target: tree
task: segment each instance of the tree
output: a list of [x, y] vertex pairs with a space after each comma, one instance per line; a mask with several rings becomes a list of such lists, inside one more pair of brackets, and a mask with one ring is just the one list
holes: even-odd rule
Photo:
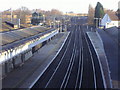
[[31, 11], [26, 7], [22, 7], [16, 10], [15, 11], [16, 16], [17, 14], [18, 19], [22, 20], [21, 21], [20, 20], [21, 24], [25, 24], [26, 22], [26, 15], [31, 15]]
[[95, 12], [94, 8], [90, 5], [89, 4], [88, 16], [88, 23], [89, 25], [93, 25], [94, 23], [94, 12]]
[[43, 15], [40, 13], [35, 12], [32, 14], [31, 23], [34, 25], [38, 25], [42, 20], [43, 22]]
[[51, 15], [62, 15], [62, 12], [56, 9], [52, 9], [51, 11]]
[[94, 14], [95, 22], [96, 25], [96, 22], [99, 27], [99, 21], [101, 17], [102, 19], [105, 13], [104, 14], [104, 10], [102, 4], [99, 2], [97, 2], [97, 4], [95, 8], [95, 16]]
[[117, 17], [118, 15], [118, 19], [120, 19], [120, 9], [119, 7], [117, 11], [116, 12]]

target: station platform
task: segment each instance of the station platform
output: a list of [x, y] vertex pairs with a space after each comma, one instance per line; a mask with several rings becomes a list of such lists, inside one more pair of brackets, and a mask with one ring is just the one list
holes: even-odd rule
[[119, 78], [120, 74], [120, 70], [119, 66], [120, 64], [120, 60], [119, 62], [120, 55], [119, 50], [120, 52], [119, 46], [120, 48], [119, 39], [119, 29], [118, 29], [114, 27], [112, 28], [106, 29], [104, 30], [98, 29], [98, 32], [103, 42], [104, 48], [108, 61], [110, 69], [112, 82], [113, 86], [113, 88], [118, 89], [119, 88], [120, 90], [120, 76]]
[[36, 79], [44, 70], [48, 64], [49, 64], [56, 54], [60, 48], [63, 43], [65, 39], [68, 35], [70, 33], [66, 32], [62, 32], [60, 33], [59, 33], [54, 37], [45, 45], [42, 47], [36, 52], [34, 54], [31, 58], [24, 63], [21, 67], [17, 68], [8, 74], [7, 77], [6, 77], [2, 80], [2, 84], [3, 88], [26, 88], [30, 87], [30, 86]]
[[108, 62], [105, 51], [104, 50], [104, 46], [101, 38], [98, 32], [87, 32], [87, 34], [90, 40], [97, 55], [101, 69], [102, 75], [104, 82], [104, 86], [105, 84], [107, 89], [107, 87], [112, 88], [112, 82], [110, 74], [110, 70], [109, 67]]

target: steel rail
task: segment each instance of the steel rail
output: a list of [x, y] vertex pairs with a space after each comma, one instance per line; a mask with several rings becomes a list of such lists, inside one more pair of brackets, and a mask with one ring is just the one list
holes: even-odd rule
[[[76, 37], [75, 35], [75, 40], [73, 50], [74, 48], [72, 55], [72, 57], [71, 57], [69, 65], [65, 76], [62, 83], [60, 88], [64, 88], [62, 87], [66, 88], [68, 81], [68, 80], [70, 76], [71, 71], [75, 60], [76, 48]], [[66, 79], [67, 79], [67, 80], [66, 81]], [[64, 86], [64, 84], [65, 84], [65, 85]]]
[[[87, 41], [86, 41], [85, 31], [83, 30], [83, 27], [81, 27], [81, 33], [82, 35], [81, 36], [84, 37], [82, 38], [82, 43], [83, 43], [83, 39], [84, 39], [84, 42], [86, 42], [84, 44], [86, 43], [86, 46], [88, 49], [87, 49], [90, 54], [89, 48], [87, 44]], [[91, 55], [89, 56], [90, 57], [90, 63], [88, 64], [93, 63], [91, 61], [92, 60], [92, 56]], [[83, 82], [83, 77], [82, 77], [82, 79], [81, 79], [82, 81], [81, 81], [82, 82], [81, 85], [79, 86], [79, 88], [82, 88], [82, 86], [81, 86]], [[95, 72], [93, 71], [93, 64], [91, 69], [92, 70], [92, 73], [94, 75], [94, 73], [93, 72]], [[94, 80], [94, 76], [93, 76], [93, 81], [92, 81], [94, 83], [95, 80]], [[93, 84], [94, 86], [93, 87], [95, 87], [95, 84]], [[87, 72], [83, 70], [83, 72]], [[84, 68], [84, 65], [83, 65], [83, 68]], [[83, 63], [85, 63], [84, 61]], [[83, 47], [83, 44], [82, 44]], [[83, 50], [83, 51], [85, 51]], [[85, 74], [83, 73], [83, 74]], [[84, 57], [84, 56], [83, 56]], [[82, 75], [83, 76], [83, 75]], [[85, 88], [85, 87], [84, 88]], [[87, 88], [87, 87], [86, 88]]]
[[30, 88], [32, 88], [39, 79], [40, 77], [41, 79], [41, 77], [49, 67], [57, 56], [58, 56], [59, 52], [61, 51], [64, 46], [64, 45], [66, 42], [70, 34], [71, 33], [69, 33], [64, 41], [64, 42], [61, 47], [57, 53], [47, 66], [42, 72], [35, 80], [29, 87]]
[[[70, 42], [72, 38], [71, 38], [70, 39], [68, 43], [67, 47], [59, 63], [54, 72], [45, 86], [46, 89], [53, 78], [55, 74], [60, 66], [63, 60], [63, 58], [64, 58], [66, 53], [69, 48], [68, 47], [70, 44]], [[73, 33], [72, 35], [73, 32], [71, 32], [71, 37], [72, 37]]]
[[[81, 40], [81, 72], [79, 84], [79, 88], [81, 88], [83, 76], [83, 49], [82, 38], [81, 31], [80, 32]], [[79, 25], [79, 31], [80, 29], [81, 30], [80, 27]]]
[[92, 53], [89, 46], [88, 41], [86, 37], [85, 32], [83, 31], [86, 41], [90, 54], [91, 59], [92, 63], [93, 73], [94, 71], [94, 77], [95, 89], [97, 88], [96, 79], [95, 66], [93, 60]]

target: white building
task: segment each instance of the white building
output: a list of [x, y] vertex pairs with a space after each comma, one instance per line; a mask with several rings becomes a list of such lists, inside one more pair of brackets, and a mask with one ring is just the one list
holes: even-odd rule
[[118, 27], [120, 23], [120, 20], [118, 20], [118, 16], [114, 13], [116, 12], [107, 12], [104, 16], [102, 20], [101, 21], [101, 26], [105, 28], [107, 28], [114, 27], [114, 26]]

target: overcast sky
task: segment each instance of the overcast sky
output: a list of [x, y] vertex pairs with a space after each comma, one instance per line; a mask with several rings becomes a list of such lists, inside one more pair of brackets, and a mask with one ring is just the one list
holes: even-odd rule
[[30, 9], [37, 9], [50, 10], [54, 8], [55, 9], [60, 9], [58, 10], [65, 12], [63, 13], [67, 12], [72, 11], [76, 13], [87, 13], [88, 11], [88, 7], [90, 3], [93, 7], [95, 7], [97, 2], [100, 1], [104, 8], [106, 8], [116, 10], [117, 10], [118, 6], [118, 4], [119, 0], [0, 0], [0, 11], [6, 10], [10, 8], [14, 9], [21, 8], [19, 7], [24, 6]]

